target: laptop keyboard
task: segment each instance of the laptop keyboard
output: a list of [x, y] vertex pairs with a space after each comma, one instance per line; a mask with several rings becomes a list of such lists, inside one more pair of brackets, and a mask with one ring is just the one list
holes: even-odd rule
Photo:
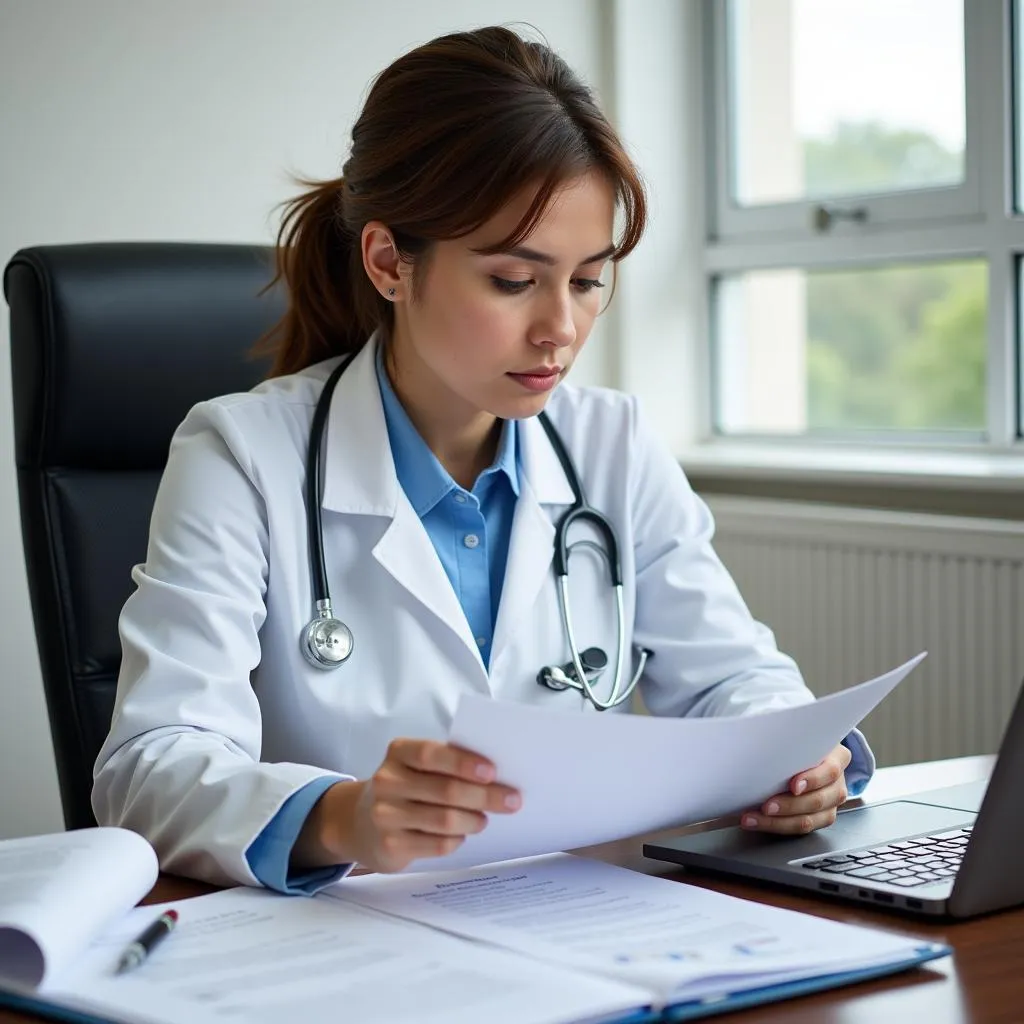
[[957, 873], [971, 835], [971, 826], [946, 832], [888, 843], [871, 849], [842, 854], [805, 862], [801, 866], [827, 875], [868, 880], [908, 888], [950, 879]]

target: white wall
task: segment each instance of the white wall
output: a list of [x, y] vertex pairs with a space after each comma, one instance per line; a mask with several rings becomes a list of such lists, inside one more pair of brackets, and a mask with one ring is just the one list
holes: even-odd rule
[[[676, 45], [693, 28], [691, 7], [668, 0], [439, 0], [394, 0], [385, 6], [346, 0], [94, 0], [0, 0], [0, 262], [20, 247], [36, 244], [118, 239], [269, 241], [274, 230], [273, 206], [292, 192], [288, 174], [334, 176], [343, 159], [349, 131], [370, 77], [401, 52], [444, 31], [497, 22], [524, 22], [534, 26], [601, 94], [641, 158], [662, 212], [677, 217], [687, 191], [677, 192], [672, 174], [684, 160], [680, 134], [691, 122], [671, 117], [683, 59]], [[7, 319], [0, 318], [0, 584], [0, 838], [62, 828], [24, 572], [13, 463]], [[658, 329], [661, 349], [680, 373], [690, 364], [666, 333], [688, 328], [677, 307], [690, 291], [679, 275], [693, 242], [693, 223], [681, 232], [664, 219], [655, 226], [633, 274], [625, 273], [613, 313], [595, 336], [579, 371], [584, 380], [626, 384], [641, 392], [654, 381], [620, 343], [627, 313], [639, 335]], [[654, 409], [658, 422], [673, 423], [676, 398]], [[651, 287], [662, 289], [648, 310]]]

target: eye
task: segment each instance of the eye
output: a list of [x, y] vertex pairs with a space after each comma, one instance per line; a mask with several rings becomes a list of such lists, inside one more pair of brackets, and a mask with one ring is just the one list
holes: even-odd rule
[[531, 285], [531, 281], [511, 280], [491, 275], [491, 280], [493, 284], [498, 290], [507, 294], [518, 294], [522, 292]]
[[594, 289], [603, 288], [604, 284], [599, 279], [581, 278], [577, 277], [572, 279], [572, 283], [579, 292], [586, 293]]

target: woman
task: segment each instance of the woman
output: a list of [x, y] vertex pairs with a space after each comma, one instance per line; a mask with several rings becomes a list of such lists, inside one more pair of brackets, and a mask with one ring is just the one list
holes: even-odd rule
[[[351, 154], [339, 179], [313, 184], [289, 206], [279, 237], [279, 266], [291, 303], [273, 338], [277, 359], [270, 379], [250, 393], [216, 399], [193, 408], [176, 434], [155, 506], [148, 553], [121, 619], [123, 659], [112, 731], [97, 760], [93, 803], [99, 821], [134, 828], [152, 841], [165, 869], [221, 882], [261, 883], [285, 892], [312, 892], [357, 862], [384, 871], [450, 852], [496, 813], [514, 813], [521, 801], [484, 758], [443, 742], [460, 694], [477, 692], [551, 708], [590, 709], [575, 688], [556, 692], [537, 684], [539, 666], [564, 666], [570, 658], [552, 566], [554, 524], [575, 499], [570, 480], [538, 415], [545, 410], [591, 503], [612, 522], [621, 544], [627, 680], [636, 647], [651, 653], [639, 686], [649, 710], [662, 715], [740, 715], [812, 699], [795, 666], [749, 613], [710, 545], [712, 519], [628, 395], [563, 384], [598, 315], [610, 270], [641, 239], [647, 207], [639, 175], [589, 92], [552, 51], [499, 27], [442, 37], [398, 59], [377, 78], [352, 133]], [[830, 823], [850, 784], [865, 782], [873, 766], [867, 745], [857, 734], [743, 821], [750, 827], [782, 832], [807, 831]], [[324, 399], [321, 515], [325, 570], [336, 612], [352, 630], [351, 656], [333, 673], [313, 663], [349, 654], [349, 645], [299, 648], [312, 601], [305, 467], [317, 404], [330, 377], [337, 385]], [[578, 647], [608, 646], [617, 621], [605, 564], [585, 545], [572, 558], [571, 588]]]

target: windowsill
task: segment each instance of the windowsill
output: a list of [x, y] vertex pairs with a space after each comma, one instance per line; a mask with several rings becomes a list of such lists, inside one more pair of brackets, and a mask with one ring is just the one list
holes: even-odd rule
[[725, 440], [716, 440], [684, 450], [678, 458], [688, 475], [712, 483], [718, 481], [738, 481], [873, 487], [914, 489], [1021, 493], [1024, 488], [1024, 450], [1017, 449], [1000, 452], [870, 448], [849, 446], [777, 445]]

